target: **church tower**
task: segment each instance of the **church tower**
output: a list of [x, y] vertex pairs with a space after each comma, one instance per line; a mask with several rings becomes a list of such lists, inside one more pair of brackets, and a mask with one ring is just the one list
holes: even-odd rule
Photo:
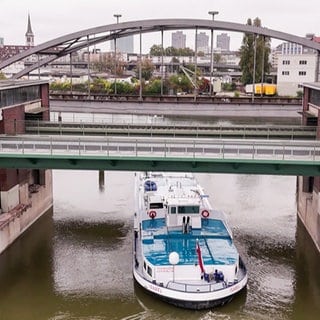
[[34, 36], [31, 26], [30, 14], [28, 14], [28, 20], [27, 31], [25, 35], [26, 39], [26, 45], [30, 47], [33, 47], [34, 45]]

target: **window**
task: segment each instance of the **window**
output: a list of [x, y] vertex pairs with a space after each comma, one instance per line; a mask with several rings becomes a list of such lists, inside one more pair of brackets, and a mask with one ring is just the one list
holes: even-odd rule
[[152, 268], [149, 266], [148, 267], [147, 272], [152, 278]]
[[171, 215], [172, 214], [176, 214], [176, 207], [171, 207], [170, 210]]
[[163, 207], [163, 203], [150, 203], [149, 207], [151, 208], [149, 209], [162, 209]]
[[282, 61], [283, 65], [290, 65], [290, 60], [284, 60]]
[[179, 206], [178, 209], [178, 214], [199, 214], [199, 206]]
[[40, 86], [29, 86], [25, 87], [22, 87], [10, 89], [2, 90], [0, 92], [0, 107], [4, 107], [16, 104], [19, 104], [31, 101], [40, 99]]
[[289, 71], [282, 71], [282, 75], [289, 75]]
[[300, 60], [299, 63], [299, 65], [306, 65], [307, 63], [307, 61], [305, 60]]
[[306, 71], [299, 71], [299, 76], [305, 76], [306, 75]]

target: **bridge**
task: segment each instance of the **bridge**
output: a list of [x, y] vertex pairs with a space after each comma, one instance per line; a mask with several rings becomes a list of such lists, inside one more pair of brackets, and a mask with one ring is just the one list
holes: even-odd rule
[[18, 168], [92, 170], [119, 170], [142, 171], [171, 171], [223, 173], [240, 173], [317, 176], [320, 172], [320, 141], [263, 141], [229, 139], [179, 138], [129, 137], [78, 137], [56, 136], [4, 136], [0, 142], [0, 168]]
[[78, 135], [83, 136], [87, 135], [96, 136], [136, 136], [140, 137], [145, 136], [153, 137], [157, 136], [164, 137], [186, 137], [197, 138], [201, 137], [212, 138], [265, 139], [316, 140], [317, 128], [313, 126], [287, 125], [251, 125], [203, 124], [199, 125], [183, 124], [147, 123], [141, 123], [107, 122], [98, 119], [93, 122], [46, 121], [23, 121], [25, 125], [25, 130], [27, 134], [49, 135]]
[[[31, 48], [0, 63], [0, 70], [16, 62], [33, 55], [38, 55], [38, 60], [12, 77], [17, 79], [61, 57], [91, 46], [104, 42], [109, 41], [136, 34], [140, 34], [140, 56], [141, 54], [141, 35], [144, 33], [157, 32], [161, 32], [161, 43], [163, 43], [163, 32], [171, 30], [195, 29], [208, 30], [218, 30], [238, 32], [259, 35], [299, 44], [320, 52], [320, 43], [315, 42], [308, 39], [268, 28], [223, 21], [196, 19], [156, 19], [152, 20], [145, 20], [112, 24], [88, 29], [65, 35]], [[320, 73], [318, 69], [317, 75]]]

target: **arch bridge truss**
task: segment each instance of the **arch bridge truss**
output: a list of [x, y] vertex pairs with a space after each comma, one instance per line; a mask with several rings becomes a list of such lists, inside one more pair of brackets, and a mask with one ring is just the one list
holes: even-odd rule
[[119, 23], [95, 27], [65, 35], [46, 42], [20, 53], [0, 63], [0, 70], [16, 62], [34, 55], [38, 57], [34, 62], [13, 76], [14, 80], [28, 74], [34, 70], [46, 65], [57, 59], [90, 46], [120, 38], [132, 35], [156, 32], [162, 32], [163, 38], [163, 31], [174, 30], [196, 29], [205, 30], [219, 30], [237, 32], [264, 36], [299, 44], [317, 51], [319, 56], [320, 48], [320, 44], [309, 39], [278, 31], [262, 27], [253, 26], [230, 22], [211, 20], [187, 19], [156, 19], [152, 20], [145, 20]]

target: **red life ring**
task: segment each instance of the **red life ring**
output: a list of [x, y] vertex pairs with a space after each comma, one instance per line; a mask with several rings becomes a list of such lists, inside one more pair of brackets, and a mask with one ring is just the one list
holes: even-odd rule
[[209, 211], [205, 210], [204, 209], [201, 213], [202, 217], [204, 218], [208, 218], [209, 216]]
[[149, 217], [153, 219], [156, 217], [156, 211], [150, 211], [149, 213]]

